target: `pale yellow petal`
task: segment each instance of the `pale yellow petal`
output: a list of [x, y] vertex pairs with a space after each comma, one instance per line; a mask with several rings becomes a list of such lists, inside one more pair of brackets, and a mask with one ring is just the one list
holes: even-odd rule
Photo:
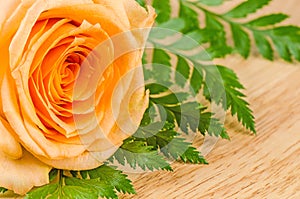
[[18, 159], [22, 157], [22, 150], [21, 146], [18, 141], [17, 141], [13, 135], [15, 135], [15, 132], [7, 122], [8, 121], [4, 120], [0, 115], [0, 138], [1, 136], [0, 143], [0, 151], [1, 151], [11, 158], [14, 159]]
[[134, 0], [113, 0], [115, 1], [107, 0], [93, 0], [94, 2], [98, 4], [103, 5], [109, 8], [113, 11], [115, 15], [122, 19], [125, 24], [129, 24], [131, 28], [130, 29], [138, 28], [151, 27], [154, 21], [155, 15], [156, 17], [155, 10], [150, 6], [147, 7], [147, 11], [142, 7]]
[[22, 144], [26, 143], [26, 146], [29, 151], [33, 151], [38, 154], [42, 155], [46, 155], [44, 151], [34, 142], [32, 138], [28, 133], [23, 121], [23, 119], [20, 112], [19, 105], [16, 93], [16, 89], [14, 85], [14, 82], [10, 75], [6, 73], [3, 78], [0, 92], [3, 105], [3, 111], [10, 125], [14, 130], [19, 139]]
[[11, 16], [12, 12], [16, 9], [21, 2], [21, 0], [10, 0], [8, 1], [0, 1], [0, 6], [2, 10], [2, 12], [0, 12], [0, 33], [2, 28], [2, 27], [8, 17]]
[[5, 155], [4, 153], [0, 152], [0, 171], [1, 175], [0, 182], [0, 186], [8, 189], [13, 191], [18, 194], [22, 195], [26, 193], [35, 186], [41, 186], [45, 184], [49, 183], [49, 178], [48, 174], [51, 169], [51, 167], [41, 162], [34, 157], [25, 150], [22, 159], [14, 160]]
[[83, 153], [76, 157], [67, 158], [59, 159], [49, 159], [42, 157], [38, 157], [39, 159], [49, 165], [54, 166], [52, 167], [68, 170], [87, 170], [95, 168], [102, 165], [104, 160], [105, 160], [110, 157], [110, 155], [114, 153], [114, 149], [113, 153], [109, 152], [108, 155], [104, 156], [105, 152], [100, 154], [98, 157], [96, 152], [95, 154], [86, 151], [86, 152]]
[[[149, 92], [145, 92], [144, 87], [144, 83], [143, 72], [141, 66], [129, 72], [134, 74], [131, 83], [121, 103], [121, 109], [113, 129], [109, 132], [108, 137], [113, 143], [117, 145], [121, 144], [123, 140], [135, 133], [139, 125], [145, 111], [148, 106], [149, 98]], [[113, 98], [118, 96], [116, 93]], [[117, 89], [116, 92], [117, 94]], [[113, 99], [112, 102], [113, 104]]]

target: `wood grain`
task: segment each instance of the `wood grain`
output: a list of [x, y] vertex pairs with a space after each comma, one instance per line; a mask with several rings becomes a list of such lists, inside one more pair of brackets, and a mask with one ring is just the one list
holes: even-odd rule
[[[173, 163], [174, 172], [159, 171], [142, 174], [128, 174], [137, 191], [137, 195], [123, 195], [119, 198], [126, 199], [226, 199], [299, 199], [300, 195], [300, 70], [300, 63], [289, 64], [280, 60], [273, 62], [267, 61], [257, 55], [245, 60], [238, 56], [230, 56], [223, 59], [217, 60], [216, 63], [230, 67], [237, 73], [240, 79], [247, 89], [246, 94], [256, 117], [257, 131], [257, 136], [248, 136], [233, 118], [228, 117], [226, 123], [231, 136], [231, 141], [219, 140], [212, 152], [207, 155], [208, 165], [188, 165], [177, 163]], [[271, 4], [257, 14], [263, 14], [274, 12], [282, 12], [289, 13], [292, 17], [285, 22], [300, 25], [299, 0], [273, 0]], [[227, 1], [224, 6], [215, 10], [224, 11], [236, 4], [242, 0]]]
[[[260, 57], [253, 56], [246, 61], [238, 56], [230, 56], [216, 62], [233, 68], [245, 86], [248, 99], [255, 114], [257, 127], [257, 136], [248, 136], [232, 118], [228, 118], [226, 123], [232, 137], [231, 141], [220, 140], [210, 154], [206, 157], [210, 165], [186, 165], [177, 163], [173, 164], [174, 172], [168, 172], [160, 171], [142, 174], [129, 174], [137, 191], [137, 195], [122, 196], [123, 199], [154, 199], [158, 198], [167, 199], [179, 198], [183, 199], [230, 198], [246, 199], [250, 198], [283, 199], [300, 199], [300, 72], [300, 63], [290, 64], [280, 60], [273, 62], [267, 61]], [[284, 1], [280, 0], [275, 0], [266, 8], [259, 13], [282, 12], [289, 13], [292, 17], [286, 22], [299, 25], [299, 2], [295, 0]], [[231, 6], [241, 1], [234, 0], [228, 2], [225, 6]]]

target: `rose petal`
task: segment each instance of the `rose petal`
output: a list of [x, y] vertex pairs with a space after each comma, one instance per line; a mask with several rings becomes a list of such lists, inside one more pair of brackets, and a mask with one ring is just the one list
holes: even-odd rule
[[14, 82], [12, 78], [7, 74], [9, 73], [5, 73], [3, 78], [0, 92], [1, 96], [1, 100], [3, 105], [3, 111], [11, 127], [12, 127], [19, 138], [20, 142], [24, 145], [25, 142], [27, 146], [29, 150], [30, 151], [35, 151], [35, 153], [46, 155], [44, 151], [35, 143], [27, 132], [27, 130], [24, 125], [23, 120], [20, 113], [18, 101], [16, 95], [16, 90], [14, 86]]
[[0, 184], [1, 186], [13, 191], [18, 194], [22, 195], [28, 192], [32, 187], [37, 186], [41, 186], [45, 184], [49, 183], [49, 178], [48, 174], [51, 169], [51, 167], [43, 163], [26, 151], [24, 151], [22, 158], [17, 160], [13, 160], [0, 151], [0, 174], [1, 172]]
[[38, 157], [39, 159], [49, 165], [52, 165], [53, 167], [68, 170], [86, 170], [90, 169], [95, 168], [103, 164], [103, 162], [99, 160], [105, 160], [111, 156], [117, 149], [113, 149], [113, 152], [107, 152], [107, 156], [105, 151], [99, 153], [100, 158], [98, 158], [90, 152], [86, 151], [82, 153], [78, 156], [74, 157], [59, 159], [50, 159], [42, 157]]
[[92, 0], [96, 3], [111, 8], [116, 16], [119, 16], [117, 17], [123, 20], [121, 21], [132, 28], [130, 29], [140, 28], [151, 27], [153, 23], [155, 16], [155, 11], [152, 7], [148, 6], [147, 11], [142, 7], [135, 1], [121, 0], [113, 0], [115, 1], [107, 0]]
[[13, 159], [18, 159], [22, 157], [22, 150], [21, 146], [18, 141], [17, 141], [13, 135], [15, 135], [15, 133], [14, 131], [8, 123], [0, 116], [0, 138], [1, 136], [0, 143], [0, 151], [4, 152], [6, 155]]
[[21, 1], [22, 0], [11, 0], [9, 1], [0, 1], [0, 7], [3, 9], [5, 9], [5, 12], [0, 12], [0, 30], [2, 29], [1, 26], [2, 27], [8, 17], [11, 16], [12, 12], [17, 8]]

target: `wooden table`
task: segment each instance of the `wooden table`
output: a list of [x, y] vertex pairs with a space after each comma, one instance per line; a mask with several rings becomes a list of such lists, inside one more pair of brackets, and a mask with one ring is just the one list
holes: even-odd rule
[[[186, 165], [177, 163], [173, 164], [174, 172], [160, 171], [142, 174], [129, 174], [137, 191], [137, 195], [120, 197], [126, 199], [171, 199], [175, 198], [186, 199], [200, 199], [213, 198], [220, 199], [235, 198], [239, 199], [243, 198], [292, 199], [300, 198], [300, 63], [290, 64], [278, 59], [274, 62], [267, 61], [260, 57], [254, 55], [247, 60], [242, 59], [238, 54], [218, 61], [217, 62], [234, 69], [245, 86], [249, 102], [256, 118], [257, 136], [248, 136], [232, 118], [227, 118], [226, 124], [232, 137], [231, 141], [220, 140], [210, 154], [206, 157], [210, 165]], [[274, 0], [269, 6], [259, 13], [282, 12], [289, 13], [292, 17], [286, 22], [300, 25], [299, 0]], [[242, 1], [236, 0], [228, 1], [225, 6], [230, 6]]]

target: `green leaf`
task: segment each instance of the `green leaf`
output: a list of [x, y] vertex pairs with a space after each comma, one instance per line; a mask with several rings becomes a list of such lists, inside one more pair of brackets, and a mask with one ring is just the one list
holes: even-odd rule
[[223, 4], [224, 0], [198, 0], [198, 2], [209, 6], [215, 6]]
[[209, 37], [210, 47], [207, 49], [206, 49], [212, 58], [218, 58], [223, 57], [229, 53], [231, 52], [231, 48], [227, 45], [226, 38], [226, 33], [224, 27], [216, 18], [216, 17], [211, 14], [212, 13], [205, 12], [206, 20], [206, 25], [205, 29], [207, 32]]
[[175, 93], [171, 93], [167, 95], [163, 96], [158, 97], [160, 98], [152, 97], [151, 96], [151, 101], [157, 104], [172, 105], [176, 105], [183, 101], [187, 98], [189, 94], [186, 92], [179, 92]]
[[5, 189], [7, 188], [0, 187], [0, 193], [4, 193], [9, 190]]
[[202, 155], [196, 149], [191, 146], [192, 144], [184, 139], [179, 137], [180, 133], [176, 132], [174, 129], [175, 125], [171, 123], [166, 122], [165, 126], [160, 122], [150, 123], [148, 126], [139, 129], [138, 133], [135, 135], [137, 139], [142, 140], [146, 142], [148, 146], [152, 146], [156, 149], [161, 151], [164, 155], [164, 156], [168, 158], [172, 158], [176, 160], [181, 159], [186, 163], [201, 164], [205, 164], [206, 162]]
[[236, 49], [239, 53], [240, 54], [245, 58], [246, 58], [249, 56], [250, 50], [250, 44], [251, 46], [249, 35], [241, 28], [237, 25], [232, 23], [231, 25], [232, 35], [233, 33], [234, 44]]
[[285, 61], [290, 62], [292, 61], [292, 57], [290, 52], [289, 49], [288, 44], [286, 42], [282, 42], [282, 38], [275, 37], [273, 36], [274, 37], [271, 36], [273, 42], [281, 58], [283, 58]]
[[186, 163], [188, 162], [194, 164], [208, 164], [208, 163], [205, 159], [197, 149], [193, 147], [189, 147], [181, 156], [180, 159]]
[[[68, 188], [69, 190], [69, 195], [76, 193], [76, 194], [74, 198], [95, 198], [95, 199], [100, 197], [117, 199], [118, 198], [115, 191], [114, 192], [114, 187], [102, 181], [98, 178], [94, 179], [85, 179], [71, 178], [67, 177], [65, 180], [65, 184], [69, 186], [63, 186], [64, 189]], [[86, 190], [88, 190], [88, 192], [82, 192]], [[81, 189], [77, 189], [78, 186]]]
[[171, 19], [166, 22], [160, 24], [155, 27], [160, 28], [165, 28], [171, 30], [177, 31], [181, 31], [185, 26], [185, 21], [181, 18], [174, 18], [172, 19]]
[[166, 22], [159, 24], [151, 29], [150, 33], [149, 38], [150, 41], [160, 39], [164, 39], [172, 36], [183, 30], [185, 26], [185, 22], [183, 19], [179, 18], [173, 18], [175, 19], [171, 19]]
[[215, 31], [210, 29], [196, 29], [186, 34], [186, 36], [194, 40], [199, 44], [201, 44], [205, 43], [210, 42], [210, 38], [214, 33], [215, 35]]
[[176, 106], [164, 107], [169, 111], [171, 111], [179, 127], [183, 132], [188, 133], [188, 129], [190, 128], [193, 132], [196, 132], [199, 124], [200, 112], [201, 107], [199, 103], [195, 102], [187, 102], [189, 103], [184, 103]]
[[[203, 94], [207, 100], [212, 101], [219, 105], [220, 103], [226, 110], [230, 109], [232, 115], [237, 114], [238, 121], [240, 121], [244, 127], [255, 133], [256, 132], [255, 127], [254, 117], [248, 103], [243, 99], [246, 96], [239, 91], [239, 90], [244, 88], [242, 84], [239, 81], [235, 73], [231, 69], [221, 66], [216, 66], [216, 68], [211, 66], [202, 66], [205, 72], [205, 78], [204, 85], [205, 83]], [[216, 126], [220, 135], [224, 136], [225, 139], [227, 136], [224, 132], [220, 131], [220, 127]], [[201, 68], [201, 65], [197, 66]], [[207, 124], [207, 121], [204, 122]]]
[[214, 115], [210, 112], [201, 112], [199, 125], [198, 126], [198, 130], [204, 135], [208, 133], [209, 135], [219, 137], [219, 136], [224, 139], [230, 139], [223, 124], [217, 119], [212, 116]]
[[289, 62], [291, 62], [293, 57], [297, 60], [300, 61], [300, 27], [290, 26], [280, 26], [282, 27], [277, 27], [268, 31], [268, 34], [272, 40], [277, 51], [280, 56], [280, 57]]
[[153, 146], [147, 146], [145, 142], [141, 141], [135, 141], [131, 139], [128, 139], [123, 142], [123, 144], [110, 159], [112, 162], [115, 158], [120, 164], [125, 165], [125, 160], [134, 170], [138, 166], [144, 170], [147, 168], [152, 171], [155, 169], [160, 170], [158, 169], [167, 170], [172, 170], [170, 166], [163, 157], [158, 154], [157, 150], [153, 150]]
[[186, 83], [189, 78], [190, 74], [190, 67], [186, 59], [181, 56], [177, 56], [177, 63], [175, 77], [175, 83], [183, 88], [184, 87]]
[[218, 66], [218, 70], [219, 70], [223, 80], [225, 87], [226, 92], [227, 108], [231, 110], [231, 114], [234, 115], [232, 116], [237, 115], [238, 121], [242, 123], [243, 126], [247, 129], [248, 129], [254, 133], [256, 133], [255, 126], [254, 117], [252, 113], [252, 111], [249, 107], [249, 103], [244, 100], [245, 95], [238, 90], [243, 88], [244, 87], [240, 84], [238, 79], [236, 75], [232, 70], [222, 66]]
[[241, 18], [245, 17], [250, 14], [253, 13], [254, 13], [259, 9], [268, 4], [271, 0], [248, 0], [240, 4], [225, 14], [224, 15], [224, 16], [234, 18]]
[[52, 169], [49, 173], [49, 180], [50, 182], [54, 180], [58, 175], [58, 171], [60, 170], [57, 169]]
[[[180, 0], [179, 17], [183, 19], [185, 22], [185, 27], [183, 31], [181, 32], [186, 33], [192, 31], [198, 28], [199, 26], [198, 13], [191, 8], [189, 6], [185, 5], [183, 0]], [[161, 3], [161, 0], [160, 1]]]
[[248, 25], [256, 27], [260, 27], [272, 25], [279, 23], [288, 18], [288, 15], [280, 13], [276, 14], [272, 14], [260, 17], [251, 21], [247, 23]]
[[288, 41], [288, 47], [290, 52], [297, 61], [300, 61], [300, 43], [291, 41]]
[[171, 84], [170, 77], [171, 79], [171, 58], [170, 56], [165, 50], [157, 48], [154, 48], [153, 53], [153, 57], [151, 67], [149, 69], [144, 66], [143, 68], [144, 70], [144, 75], [148, 80], [151, 79], [153, 80], [152, 83], [146, 85], [146, 89], [149, 89], [151, 94], [157, 94], [163, 92], [165, 92]]
[[300, 27], [289, 25], [291, 26], [285, 26], [277, 27], [271, 30], [274, 35], [277, 36], [290, 37], [294, 38], [292, 37], [298, 38], [298, 42], [299, 41], [300, 31]]
[[123, 174], [122, 172], [118, 170], [114, 167], [105, 165], [103, 165], [99, 167], [91, 170], [86, 171], [82, 171], [80, 172], [82, 176], [89, 176], [91, 180], [92, 179], [98, 179], [105, 184], [114, 188], [119, 192], [124, 193], [134, 194], [135, 192], [130, 180], [128, 178], [127, 180], [127, 175]]
[[171, 15], [171, 9], [170, 0], [154, 0], [152, 4], [156, 11], [157, 15], [156, 21], [159, 23], [161, 23], [165, 22], [169, 20]]
[[257, 32], [254, 32], [253, 34], [256, 44], [257, 47], [259, 51], [263, 56], [265, 58], [269, 60], [273, 60], [273, 51], [272, 47], [270, 43], [267, 39], [267, 38], [264, 37], [264, 35]]
[[186, 139], [183, 138], [174, 138], [164, 147], [160, 150], [168, 157], [170, 155], [175, 159], [177, 160], [180, 159], [186, 163], [199, 164], [207, 164], [206, 160], [205, 159], [198, 150], [191, 146], [192, 144], [184, 140]]
[[[117, 198], [116, 190], [122, 193], [127, 193], [131, 194], [135, 192], [132, 185], [130, 180], [128, 180], [126, 175], [122, 174], [122, 172], [115, 169], [115, 168], [104, 165], [99, 167], [88, 171], [70, 171], [72, 175], [77, 177], [69, 177], [64, 175], [62, 170], [57, 170], [55, 169], [51, 171], [53, 177], [59, 173], [59, 178], [58, 182], [49, 184], [41, 187], [36, 188], [31, 191], [26, 195], [26, 199], [33, 199], [54, 198], [52, 199], [61, 198], [67, 198], [71, 199], [76, 198], [80, 199], [87, 198], [96, 199], [100, 197], [109, 198]], [[77, 178], [80, 174], [81, 178]]]
[[53, 199], [61, 198], [68, 199], [82, 199], [86, 198], [97, 199], [98, 197], [94, 190], [90, 188], [82, 187], [79, 184], [75, 185], [68, 185], [67, 183], [64, 185], [57, 183], [53, 184], [49, 184], [33, 190], [33, 191], [28, 192], [24, 199], [42, 199], [46, 198]]
[[164, 50], [163, 49], [155, 48], [153, 53], [153, 57], [152, 62], [153, 63], [152, 68], [153, 76], [157, 82], [157, 83], [166, 84], [166, 85], [170, 84], [171, 62], [170, 63], [171, 58], [169, 54]]
[[[169, 84], [160, 83], [158, 80], [158, 83], [154, 83], [148, 84], [145, 86], [146, 90], [150, 90], [150, 94], [158, 94], [169, 90], [169, 88], [167, 87]], [[165, 85], [160, 85], [163, 84]]]
[[31, 191], [30, 192], [26, 194], [25, 199], [43, 199], [49, 197], [50, 197], [54, 198], [54, 194], [55, 195], [57, 191], [58, 193], [59, 185], [60, 184], [57, 183], [53, 184], [49, 184], [36, 189]]
[[157, 48], [154, 49], [152, 64], [153, 63], [155, 63], [160, 64], [166, 66], [171, 66], [170, 59], [171, 59], [167, 52], [165, 50]]
[[197, 65], [198, 69], [202, 68], [204, 70], [205, 76], [203, 92], [203, 96], [210, 102], [214, 102], [218, 105], [223, 105], [221, 106], [225, 109], [227, 108], [226, 103], [226, 91], [223, 79], [217, 66], [213, 66], [207, 65], [208, 66], [202, 65]]
[[195, 41], [190, 39], [192, 38], [185, 36], [184, 36], [180, 38], [169, 45], [167, 45], [167, 48], [170, 49], [177, 49], [175, 50], [179, 52], [182, 51], [186, 51], [198, 48], [199, 47], [199, 43], [195, 42], [193, 42]]
[[[300, 61], [300, 28], [294, 25], [275, 27], [271, 27], [277, 24], [289, 17], [285, 14], [279, 13], [273, 13], [262, 16], [245, 23], [240, 23], [235, 21], [235, 18], [241, 18], [245, 17], [249, 14], [256, 12], [259, 9], [268, 4], [272, 0], [249, 0], [242, 3], [223, 15], [217, 13], [209, 10], [201, 5], [201, 0], [196, 1], [185, 1], [186, 5], [192, 9], [203, 12], [206, 17], [206, 27], [203, 29], [195, 28], [188, 33], [189, 36], [200, 44], [210, 43], [210, 44], [206, 51], [212, 58], [216, 58], [223, 57], [228, 54], [232, 53], [232, 48], [228, 46], [226, 41], [227, 39], [223, 24], [222, 23], [230, 24], [236, 51], [246, 58], [249, 56], [251, 45], [251, 41], [247, 32], [251, 32], [254, 37], [255, 43], [259, 51], [265, 59], [273, 60], [273, 51], [277, 51], [281, 58], [289, 62], [293, 61], [293, 58]], [[198, 54], [193, 57], [188, 57], [193, 59], [197, 57], [201, 57], [202, 61], [205, 60], [203, 55]], [[272, 39], [272, 43], [268, 41]], [[272, 48], [274, 45], [275, 49]]]
[[190, 85], [193, 90], [192, 93], [196, 93], [195, 94], [199, 93], [200, 90], [203, 84], [203, 75], [202, 68], [200, 68], [196, 66], [194, 66], [190, 82]]
[[146, 5], [146, 4], [145, 0], [136, 0], [136, 2], [137, 2], [143, 7], [147, 6]]

